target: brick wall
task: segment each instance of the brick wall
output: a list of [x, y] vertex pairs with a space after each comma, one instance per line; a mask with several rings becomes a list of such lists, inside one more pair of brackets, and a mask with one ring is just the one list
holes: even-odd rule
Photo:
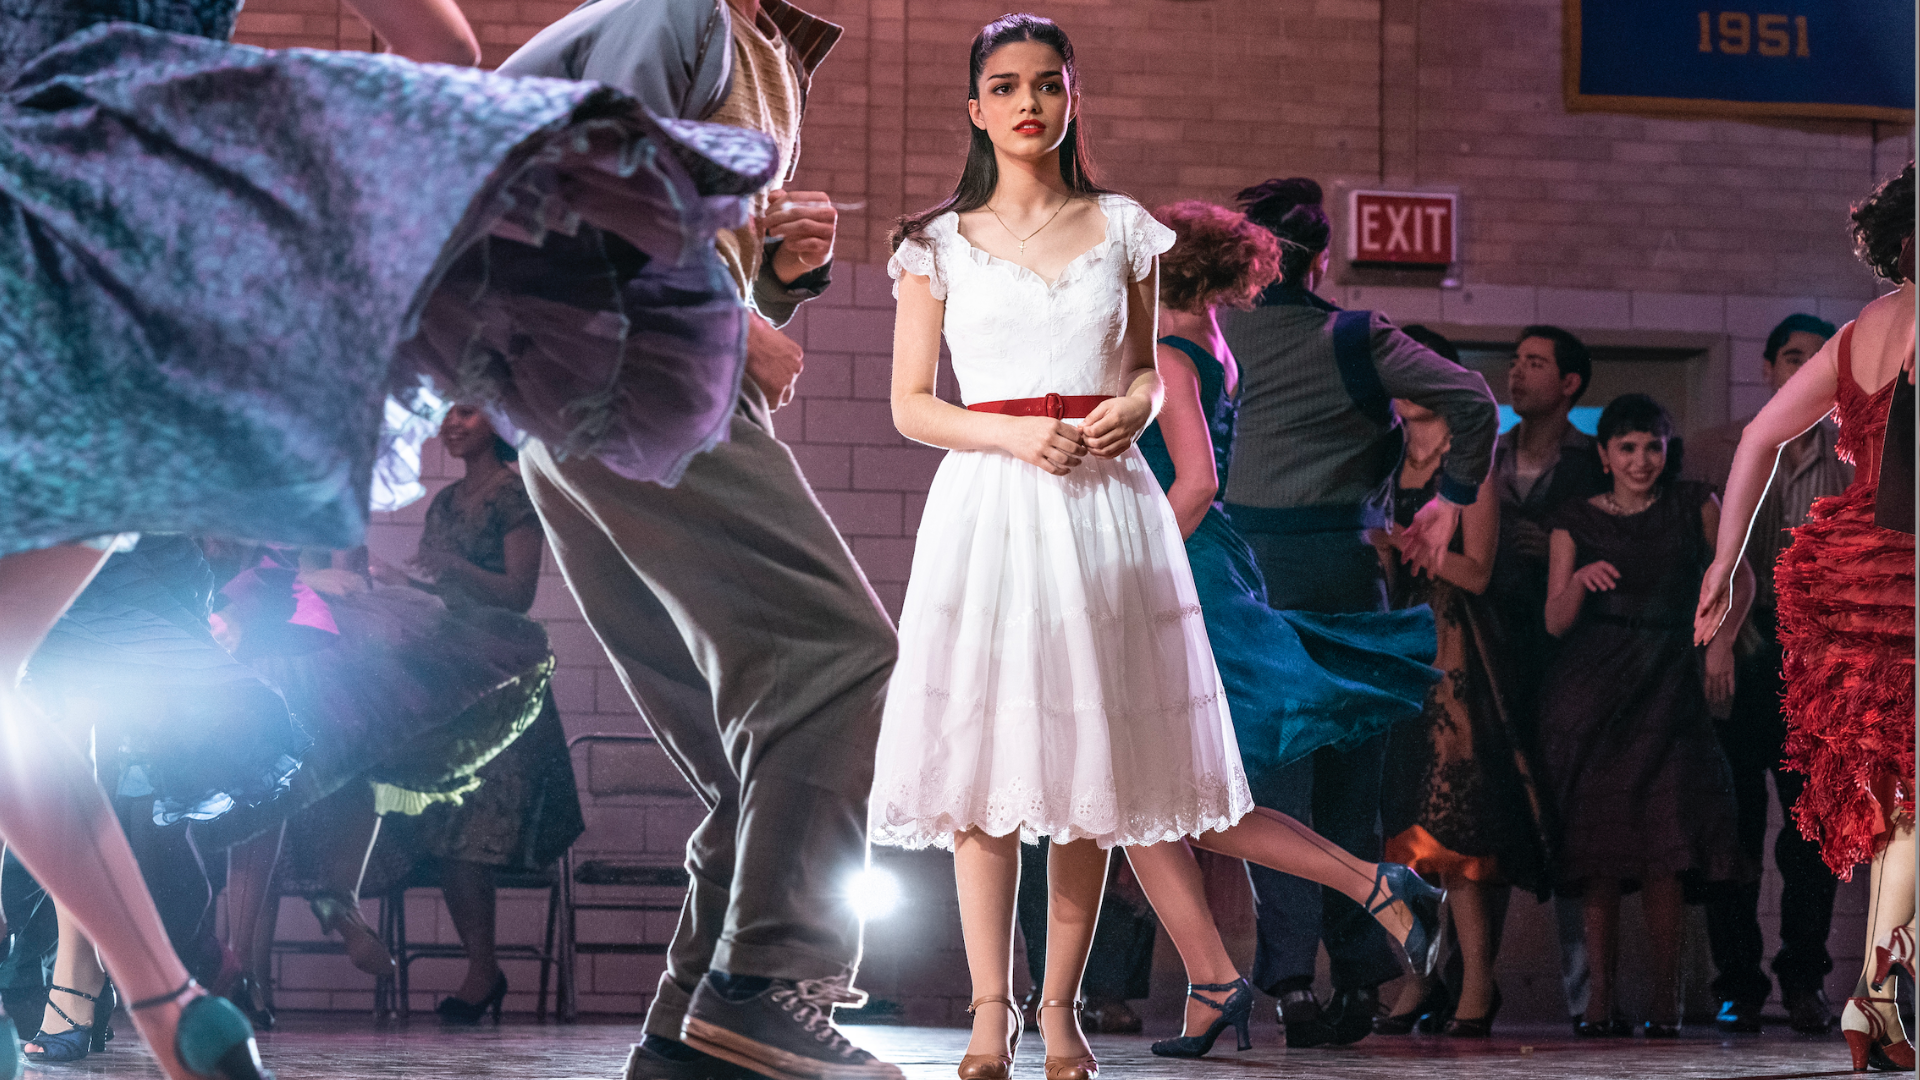
[[[1843, 237], [1845, 207], [1912, 154], [1907, 133], [1865, 123], [1685, 121], [1564, 112], [1560, 102], [1559, 0], [1067, 0], [1035, 6], [1065, 24], [1079, 48], [1090, 137], [1107, 181], [1151, 205], [1179, 198], [1220, 199], [1268, 175], [1314, 175], [1327, 184], [1413, 184], [1458, 189], [1464, 201], [1459, 287], [1441, 289], [1433, 279], [1340, 274], [1328, 293], [1339, 302], [1490, 339], [1532, 321], [1554, 321], [1592, 337], [1697, 350], [1707, 382], [1699, 423], [1752, 412], [1763, 401], [1759, 341], [1781, 315], [1803, 309], [1841, 322], [1874, 292]], [[1006, 10], [1001, 0], [817, 0], [813, 8], [849, 29], [814, 83], [798, 182], [866, 206], [845, 216], [836, 285], [788, 328], [808, 353], [798, 398], [775, 421], [889, 609], [897, 615], [936, 451], [906, 443], [892, 428], [887, 405], [893, 304], [883, 265], [885, 232], [898, 213], [932, 203], [952, 187], [963, 153], [966, 43], [980, 24]], [[955, 1020], [965, 987], [947, 866], [940, 856], [880, 854], [909, 883], [908, 912], [871, 930], [865, 984], [924, 1021]], [[589, 828], [581, 849], [676, 862], [696, 811], [659, 754], [630, 750], [577, 756]], [[549, 561], [534, 612], [548, 626], [560, 664], [555, 688], [569, 733], [645, 730]], [[336, 0], [251, 0], [239, 23], [242, 40], [276, 47], [369, 48], [371, 33]], [[371, 1002], [369, 981], [331, 958], [284, 958], [278, 973], [286, 1007], [359, 1008]], [[571, 6], [566, 0], [462, 0], [492, 65]], [[655, 957], [606, 956], [582, 964], [583, 1008], [627, 1013], [642, 1008], [661, 966]], [[1542, 1019], [1555, 1007], [1551, 929], [1522, 901], [1509, 940], [1534, 945], [1503, 958], [1502, 981], [1533, 988]], [[1859, 947], [1861, 903], [1850, 892], [1835, 929], [1836, 993], [1844, 996]], [[411, 555], [424, 502], [374, 526], [369, 543], [390, 561]], [[538, 940], [543, 898], [502, 894], [502, 940]], [[584, 925], [593, 939], [665, 941], [671, 918], [654, 916]], [[415, 893], [409, 919], [415, 938], [454, 939], [437, 897]], [[426, 961], [415, 970], [416, 1008], [457, 983], [458, 962]], [[511, 1008], [531, 1009], [535, 969], [513, 961]], [[282, 936], [318, 936], [302, 905], [288, 904]], [[436, 484], [453, 478], [436, 451], [427, 464]]]

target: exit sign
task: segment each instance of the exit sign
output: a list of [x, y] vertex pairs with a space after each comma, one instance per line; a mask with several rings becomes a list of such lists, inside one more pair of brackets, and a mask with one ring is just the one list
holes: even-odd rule
[[1349, 259], [1355, 264], [1443, 266], [1456, 262], [1458, 196], [1451, 194], [1354, 190], [1349, 194]]

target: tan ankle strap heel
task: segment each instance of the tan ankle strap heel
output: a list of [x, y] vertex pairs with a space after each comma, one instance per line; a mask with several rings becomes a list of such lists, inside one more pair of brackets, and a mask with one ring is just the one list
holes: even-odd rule
[[976, 1014], [980, 1007], [995, 1003], [1004, 1005], [1012, 1015], [1013, 1020], [1008, 1039], [1008, 1048], [1004, 1054], [965, 1054], [958, 1066], [957, 1071], [960, 1080], [1010, 1080], [1013, 1061], [1024, 1025], [1024, 1017], [1018, 1007], [1006, 996], [987, 996], [972, 1001], [966, 1009], [970, 1016]]
[[[1082, 1057], [1074, 1058], [1046, 1057], [1044, 1063], [1044, 1080], [1096, 1080], [1100, 1063], [1089, 1053]], [[1084, 1002], [1077, 1000], [1050, 1000], [1040, 1002], [1036, 1012], [1050, 1008], [1065, 1008], [1073, 1010], [1076, 1014], [1083, 1010]]]

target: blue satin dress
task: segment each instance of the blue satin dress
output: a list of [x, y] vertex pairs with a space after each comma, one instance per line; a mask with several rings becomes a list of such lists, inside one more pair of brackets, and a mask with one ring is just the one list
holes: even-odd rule
[[[1216, 502], [1185, 543], [1209, 637], [1228, 697], [1241, 755], [1250, 774], [1278, 768], [1322, 748], [1355, 745], [1422, 714], [1427, 691], [1440, 674], [1429, 666], [1437, 650], [1433, 613], [1424, 606], [1384, 613], [1326, 614], [1277, 610], [1268, 606], [1266, 584], [1251, 552]], [[1199, 344], [1171, 335], [1160, 340], [1186, 354], [1195, 365], [1219, 475], [1227, 474], [1237, 407], [1226, 391], [1224, 366]], [[1176, 470], [1157, 421], [1137, 441], [1164, 490], [1172, 485]]]

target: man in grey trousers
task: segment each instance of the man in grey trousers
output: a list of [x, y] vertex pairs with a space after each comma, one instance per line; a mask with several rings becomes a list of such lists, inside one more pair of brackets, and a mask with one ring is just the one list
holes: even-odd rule
[[[690, 888], [644, 1030], [627, 1063], [627, 1080], [729, 1080], [756, 1075], [784, 1080], [894, 1080], [903, 1074], [849, 1043], [832, 1023], [832, 1007], [864, 999], [851, 988], [861, 949], [861, 926], [844, 890], [866, 861], [865, 817], [882, 702], [897, 648], [891, 622], [771, 423], [800, 369], [800, 350], [775, 328], [828, 283], [835, 218], [824, 193], [775, 191], [756, 200], [757, 224], [720, 237], [719, 248], [751, 308], [747, 373], [727, 441], [694, 459], [673, 488], [623, 479], [589, 457], [560, 458], [536, 441], [521, 451], [526, 483], [567, 582], [645, 719], [709, 810], [687, 845]], [[841, 30], [778, 0], [591, 0], [531, 40], [500, 68], [506, 73], [604, 81], [632, 93], [656, 113], [757, 129], [775, 139], [790, 178], [809, 76]]]

